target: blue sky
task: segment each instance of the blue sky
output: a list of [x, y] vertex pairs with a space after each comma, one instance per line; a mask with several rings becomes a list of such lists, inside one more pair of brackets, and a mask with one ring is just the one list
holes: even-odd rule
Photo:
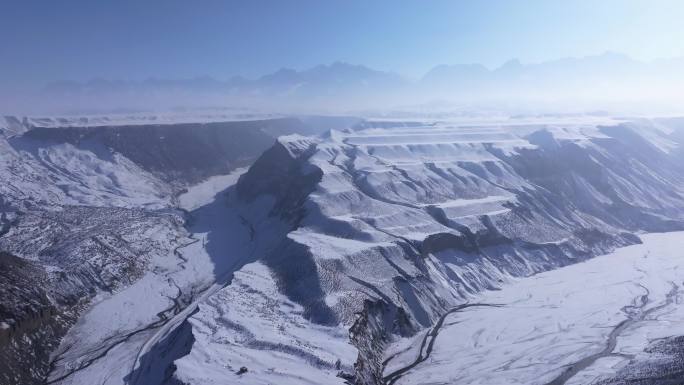
[[255, 77], [282, 67], [300, 69], [339, 60], [418, 77], [437, 64], [481, 63], [493, 68], [512, 58], [533, 62], [616, 51], [644, 60], [684, 56], [684, 1], [595, 0], [445, 1], [412, 1], [326, 0], [312, 1], [148, 0], [1, 0], [0, 49], [0, 84], [39, 84], [58, 79], [85, 80], [97, 77], [113, 79], [182, 78], [208, 75], [219, 79], [238, 75]]

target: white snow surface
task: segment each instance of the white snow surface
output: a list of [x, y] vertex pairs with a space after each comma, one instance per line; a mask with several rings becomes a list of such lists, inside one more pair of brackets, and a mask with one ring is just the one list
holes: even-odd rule
[[[629, 355], [639, 356], [650, 340], [684, 334], [684, 306], [680, 305], [684, 281], [684, 232], [642, 234], [643, 244], [621, 248], [612, 253], [580, 263], [515, 281], [498, 291], [485, 292], [469, 299], [471, 303], [501, 304], [501, 307], [472, 307], [448, 315], [439, 333], [431, 355], [399, 379], [396, 383], [410, 385], [447, 383], [501, 385], [525, 384], [529, 385], [546, 384], [558, 375], [570, 364], [602, 350], [613, 327], [628, 317], [627, 313], [641, 295], [648, 294], [647, 309], [664, 305], [667, 293], [676, 285], [678, 289], [675, 302], [648, 315], [645, 320], [635, 323], [620, 334], [613, 356], [602, 358], [572, 378], [567, 384], [587, 384], [603, 375], [614, 373], [629, 360]], [[412, 349], [398, 355], [386, 366], [385, 375], [417, 358], [417, 349]], [[396, 347], [388, 349], [388, 356], [405, 348], [407, 341], [399, 341]], [[414, 348], [419, 345], [423, 334], [419, 334], [411, 343]]]
[[209, 204], [215, 200], [217, 194], [227, 189], [227, 187], [236, 183], [240, 175], [246, 172], [247, 168], [239, 168], [226, 175], [219, 175], [210, 177], [206, 180], [188, 189], [189, 190], [178, 197], [179, 207], [186, 210], [191, 211], [205, 205]]
[[[347, 330], [342, 325], [330, 327], [316, 325], [308, 321], [302, 316], [303, 308], [280, 294], [268, 268], [259, 262], [247, 265], [236, 273], [231, 285], [213, 295], [200, 305], [200, 311], [190, 319], [195, 340], [191, 354], [175, 362], [178, 368], [177, 377], [186, 383], [211, 385], [224, 383], [261, 385], [276, 384], [343, 384], [342, 379], [336, 377], [335, 363], [339, 359], [349, 373], [356, 356], [356, 349], [348, 344]], [[249, 370], [241, 376], [235, 373], [243, 366]]]

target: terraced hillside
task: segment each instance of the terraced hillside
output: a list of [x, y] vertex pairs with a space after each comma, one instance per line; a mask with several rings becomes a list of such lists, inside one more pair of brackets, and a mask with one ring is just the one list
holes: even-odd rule
[[185, 383], [220, 383], [220, 374], [248, 366], [249, 372], [239, 376], [240, 383], [331, 383], [347, 381], [362, 384], [387, 383], [384, 361], [388, 346], [434, 325], [445, 313], [488, 290], [497, 290], [518, 278], [569, 265], [641, 242], [636, 233], [681, 230], [684, 223], [684, 176], [677, 137], [672, 130], [649, 121], [627, 122], [472, 125], [437, 123], [367, 122], [353, 130], [333, 131], [323, 138], [284, 136], [241, 177], [229, 201], [249, 227], [259, 248], [252, 262], [236, 273], [234, 282], [199, 304], [199, 312], [190, 318], [194, 343], [188, 355], [176, 362], [176, 378]]

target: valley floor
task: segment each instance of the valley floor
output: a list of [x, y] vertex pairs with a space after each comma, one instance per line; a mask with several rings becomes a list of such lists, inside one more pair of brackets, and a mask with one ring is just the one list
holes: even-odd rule
[[[522, 279], [497, 291], [486, 292], [471, 300], [471, 306], [461, 306], [443, 318], [443, 322], [409, 340], [400, 341], [389, 349], [384, 373], [387, 383], [408, 385], [431, 384], [520, 384], [535, 385], [588, 384], [621, 376], [630, 377], [629, 370], [637, 363], [653, 361], [651, 345], [669, 337], [684, 335], [684, 307], [681, 303], [684, 277], [684, 232], [641, 235], [643, 244], [621, 248], [612, 253], [580, 263]], [[660, 384], [656, 380], [636, 383]], [[667, 356], [659, 355], [659, 360], [667, 360]]]
[[163, 360], [146, 360], [145, 355], [159, 342], [170, 335], [196, 308], [198, 302], [223, 286], [229, 279], [233, 271], [242, 265], [241, 259], [246, 253], [241, 248], [248, 237], [240, 218], [228, 207], [224, 194], [235, 182], [244, 169], [240, 169], [229, 175], [214, 177], [191, 188], [179, 198], [181, 208], [189, 213], [190, 221], [188, 225], [189, 237], [173, 254], [152, 262], [152, 268], [142, 279], [121, 291], [112, 294], [100, 295], [63, 340], [59, 349], [53, 355], [53, 366], [48, 380], [48, 384], [136, 384], [149, 385], [163, 380], [165, 367], [156, 367], [170, 363]]

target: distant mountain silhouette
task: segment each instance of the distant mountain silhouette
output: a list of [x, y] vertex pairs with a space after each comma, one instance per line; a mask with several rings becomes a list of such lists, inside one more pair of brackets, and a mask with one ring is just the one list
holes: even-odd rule
[[226, 81], [222, 81], [209, 77], [201, 77], [189, 79], [161, 79], [153, 78], [140, 82], [115, 81], [102, 79], [95, 79], [82, 83], [70, 81], [60, 81], [48, 84], [45, 89], [48, 93], [57, 94], [91, 93], [96, 94], [138, 91], [167, 90], [174, 89], [186, 91], [263, 93], [273, 96], [284, 95], [314, 96], [319, 93], [328, 94], [334, 94], [343, 91], [361, 90], [372, 91], [379, 88], [384, 89], [400, 87], [408, 84], [400, 75], [370, 69], [364, 66], [338, 62], [328, 65], [321, 65], [302, 71], [285, 68], [253, 80], [246, 79], [242, 77], [234, 77]]
[[106, 105], [124, 102], [137, 106], [153, 104], [204, 105], [209, 104], [277, 107], [282, 109], [320, 107], [338, 109], [383, 107], [439, 100], [474, 103], [492, 101], [518, 102], [581, 101], [610, 101], [648, 99], [681, 95], [684, 88], [684, 58], [641, 62], [619, 53], [608, 52], [598, 55], [527, 64], [513, 58], [498, 68], [489, 69], [480, 64], [439, 65], [433, 68], [417, 81], [410, 81], [400, 75], [342, 62], [316, 66], [307, 70], [282, 69], [255, 79], [236, 77], [226, 80], [203, 77], [187, 79], [163, 79], [153, 78], [142, 81], [128, 81], [97, 79], [86, 82], [63, 81], [52, 83], [45, 87], [44, 92], [50, 99], [76, 106], [97, 102]]

